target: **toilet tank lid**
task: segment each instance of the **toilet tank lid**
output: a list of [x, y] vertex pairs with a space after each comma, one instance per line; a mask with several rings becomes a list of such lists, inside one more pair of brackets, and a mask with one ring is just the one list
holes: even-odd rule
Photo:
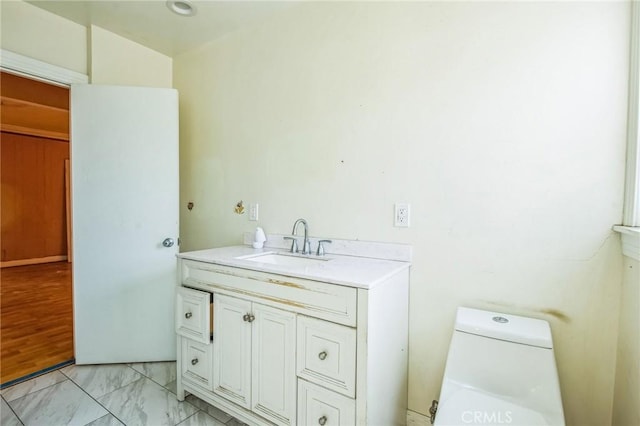
[[457, 312], [455, 328], [456, 330], [487, 337], [549, 349], [553, 348], [552, 338], [549, 323], [543, 320], [496, 312], [475, 309], [463, 307], [459, 307]]

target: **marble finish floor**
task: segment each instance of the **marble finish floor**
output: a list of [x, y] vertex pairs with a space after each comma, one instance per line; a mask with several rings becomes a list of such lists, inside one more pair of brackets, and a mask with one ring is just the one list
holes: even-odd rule
[[80, 366], [71, 365], [1, 390], [0, 426], [58, 426], [62, 425], [121, 426], [240, 426], [244, 424], [224, 412], [190, 395], [181, 403], [176, 398], [176, 362], [120, 364]]

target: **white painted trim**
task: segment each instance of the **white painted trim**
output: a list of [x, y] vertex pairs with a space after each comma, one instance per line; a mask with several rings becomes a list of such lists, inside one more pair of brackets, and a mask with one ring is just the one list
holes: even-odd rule
[[74, 84], [87, 84], [89, 80], [88, 75], [71, 70], [18, 54], [4, 49], [0, 49], [0, 66], [3, 70], [21, 75], [55, 84], [67, 86]]
[[407, 410], [407, 423], [406, 421], [407, 426], [431, 426], [430, 419], [429, 417], [411, 410]]
[[627, 141], [626, 173], [623, 226], [614, 226], [613, 230], [621, 234], [622, 251], [624, 255], [640, 261], [640, 145], [639, 141], [640, 107], [640, 4], [634, 0], [631, 4], [630, 66], [629, 75], [629, 95]]
[[613, 229], [621, 234], [622, 250], [624, 255], [633, 259], [640, 261], [640, 227], [614, 226]]
[[640, 226], [640, 152], [638, 139], [639, 135], [640, 110], [639, 106], [640, 102], [640, 4], [634, 0], [631, 4], [631, 26], [630, 49], [629, 96], [627, 138], [627, 149], [626, 174], [623, 225], [628, 226]]

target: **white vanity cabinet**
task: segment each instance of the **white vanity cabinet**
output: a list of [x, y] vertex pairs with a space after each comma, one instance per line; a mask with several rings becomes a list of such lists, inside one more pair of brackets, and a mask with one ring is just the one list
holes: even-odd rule
[[[212, 249], [210, 257], [202, 256], [205, 251], [179, 254], [179, 283], [176, 314], [176, 331], [178, 335], [178, 366], [177, 395], [181, 401], [188, 392], [251, 425], [343, 425], [397, 425], [406, 423], [407, 395], [408, 303], [409, 264], [405, 262], [377, 263], [354, 259], [380, 275], [369, 284], [356, 281], [350, 285], [350, 273], [343, 279], [327, 266], [315, 276], [309, 267], [299, 274], [293, 269], [277, 272], [260, 264], [233, 262], [224, 257], [225, 249]], [[209, 327], [208, 309], [197, 309], [208, 303], [213, 296], [213, 328]]]

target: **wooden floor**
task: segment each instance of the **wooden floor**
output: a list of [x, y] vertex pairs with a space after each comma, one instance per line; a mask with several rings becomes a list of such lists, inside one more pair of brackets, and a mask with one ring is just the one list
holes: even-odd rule
[[73, 359], [73, 325], [72, 300], [71, 263], [62, 262], [4, 268], [0, 269], [0, 383], [4, 383]]

